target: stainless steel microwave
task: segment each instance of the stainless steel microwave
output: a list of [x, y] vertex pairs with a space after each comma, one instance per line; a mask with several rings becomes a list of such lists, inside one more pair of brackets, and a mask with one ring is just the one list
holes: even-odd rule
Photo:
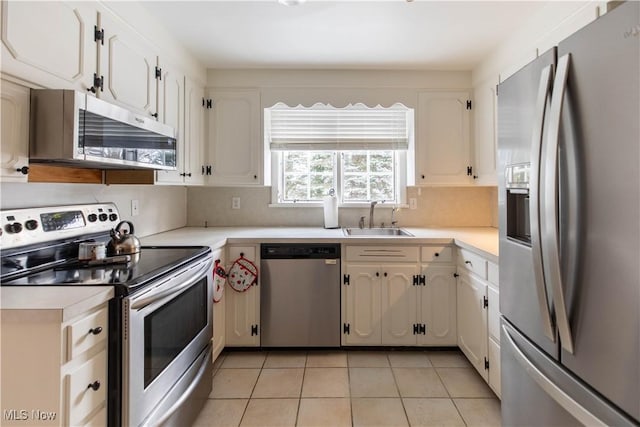
[[29, 156], [31, 162], [60, 163], [78, 167], [107, 168], [138, 168], [176, 170], [176, 154], [177, 148], [176, 131], [171, 127], [156, 121], [152, 118], [137, 114], [86, 93], [70, 90], [34, 89], [31, 93], [30, 132], [30, 149]]

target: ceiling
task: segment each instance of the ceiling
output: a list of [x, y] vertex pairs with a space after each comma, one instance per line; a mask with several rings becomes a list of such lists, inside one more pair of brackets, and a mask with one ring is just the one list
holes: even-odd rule
[[208, 68], [283, 68], [324, 69], [396, 69], [471, 70], [498, 45], [501, 41], [547, 3], [536, 1], [431, 1], [427, 0], [347, 1], [310, 0], [299, 6], [284, 6], [273, 0], [251, 1], [236, 0], [230, 1], [142, 1], [143, 5], [197, 58]]

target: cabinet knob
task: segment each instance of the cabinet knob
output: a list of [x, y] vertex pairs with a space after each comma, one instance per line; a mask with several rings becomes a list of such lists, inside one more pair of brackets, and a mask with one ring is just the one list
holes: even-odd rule
[[387, 272], [384, 272], [383, 276], [384, 274], [384, 277], [387, 277]]
[[17, 170], [15, 171], [20, 172], [24, 175], [27, 175], [29, 171], [29, 167], [28, 166], [24, 166], [20, 168], [15, 169]]
[[425, 179], [425, 175], [423, 173], [421, 176], [421, 179]]
[[255, 175], [253, 176], [254, 180], [257, 179], [257, 175]]
[[376, 272], [376, 277], [379, 277], [380, 276], [379, 272]]
[[439, 257], [439, 253], [435, 253], [434, 255], [435, 257]]
[[151, 115], [151, 116], [157, 119], [159, 116], [157, 112], [152, 114]]
[[465, 264], [471, 265], [472, 267], [472, 262], [468, 260], [464, 262], [466, 263]]
[[88, 385], [87, 389], [91, 389], [95, 391], [97, 391], [100, 387], [101, 383], [97, 380]]
[[103, 329], [101, 326], [98, 326], [98, 327], [90, 329], [88, 332], [89, 333], [95, 335], [97, 335], [101, 333]]
[[189, 172], [189, 173], [184, 174], [189, 177], [193, 176], [191, 175], [193, 174]]

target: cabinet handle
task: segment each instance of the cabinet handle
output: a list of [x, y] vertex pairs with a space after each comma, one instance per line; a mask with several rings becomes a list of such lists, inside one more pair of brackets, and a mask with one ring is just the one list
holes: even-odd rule
[[379, 272], [376, 272], [376, 277], [379, 277], [380, 276]]
[[158, 115], [157, 111], [156, 113], [151, 114], [151, 116], [157, 119], [159, 115]]
[[180, 173], [179, 176], [185, 177], [186, 175], [186, 173]]
[[190, 172], [188, 173], [186, 173], [185, 176], [191, 177], [192, 175]]
[[383, 276], [384, 274], [384, 277], [387, 277], [387, 272], [384, 272]]
[[435, 257], [439, 257], [439, 253], [436, 252], [434, 255]]
[[101, 383], [97, 380], [88, 385], [87, 389], [91, 389], [95, 391], [97, 391], [100, 387]]
[[29, 171], [29, 167], [28, 166], [24, 166], [20, 168], [15, 169], [17, 170], [15, 171], [20, 172], [24, 175], [27, 175]]
[[421, 179], [425, 179], [425, 175], [423, 173], [421, 176]]
[[467, 264], [471, 266], [472, 266], [472, 262], [468, 260], [464, 262], [466, 263], [464, 264]]
[[255, 175], [253, 176], [254, 180], [257, 179], [257, 175]]
[[103, 329], [101, 326], [98, 326], [98, 327], [90, 329], [88, 332], [89, 333], [95, 335], [97, 335], [101, 333]]

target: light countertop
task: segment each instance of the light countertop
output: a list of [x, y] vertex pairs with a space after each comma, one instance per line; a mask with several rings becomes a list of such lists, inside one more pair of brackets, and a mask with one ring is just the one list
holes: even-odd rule
[[423, 228], [408, 227], [404, 229], [411, 233], [414, 237], [345, 236], [342, 229], [326, 229], [319, 227], [186, 227], [145, 237], [141, 239], [143, 245], [195, 245], [210, 246], [214, 249], [221, 247], [228, 243], [269, 243], [324, 242], [363, 244], [454, 244], [473, 251], [496, 263], [498, 262], [498, 230], [490, 227]]
[[33, 286], [6, 286], [0, 288], [0, 298], [1, 318], [2, 322], [21, 321], [38, 321], [65, 322], [93, 308], [110, 300], [114, 295], [113, 286], [78, 286], [74, 287], [64, 286], [39, 286], [36, 293]]

